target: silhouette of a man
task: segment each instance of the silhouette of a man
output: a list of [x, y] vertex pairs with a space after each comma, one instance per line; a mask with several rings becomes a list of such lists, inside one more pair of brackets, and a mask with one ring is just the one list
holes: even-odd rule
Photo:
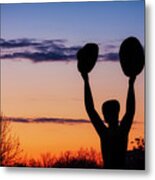
[[92, 95], [89, 83], [89, 80], [88, 73], [81, 73], [82, 76], [84, 81], [84, 89], [85, 107], [89, 117], [98, 134], [100, 138], [101, 144], [102, 155], [104, 163], [104, 168], [109, 169], [124, 169], [125, 167], [125, 156], [127, 149], [128, 140], [128, 136], [133, 120], [133, 119], [135, 112], [135, 101], [134, 84], [136, 77], [130, 77], [129, 80], [129, 85], [127, 98], [126, 107], [126, 112], [120, 123], [118, 119], [120, 108], [119, 102], [116, 100], [110, 100], [103, 103], [102, 108], [102, 112], [104, 116], [105, 120], [105, 121], [108, 125], [108, 127], [107, 127], [98, 114], [95, 109]]

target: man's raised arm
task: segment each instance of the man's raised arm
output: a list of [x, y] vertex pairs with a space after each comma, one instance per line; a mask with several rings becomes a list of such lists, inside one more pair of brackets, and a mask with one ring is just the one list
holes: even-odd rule
[[135, 112], [135, 97], [134, 84], [136, 77], [130, 77], [129, 81], [129, 85], [127, 98], [126, 107], [126, 112], [123, 118], [121, 123], [121, 127], [127, 132], [129, 132], [130, 129], [132, 124]]
[[84, 74], [81, 74], [83, 78], [84, 82], [84, 97], [85, 107], [88, 115], [97, 132], [100, 136], [102, 134], [104, 129], [106, 128], [103, 122], [98, 114], [95, 109], [92, 95], [89, 83], [89, 78], [87, 73], [82, 73]]

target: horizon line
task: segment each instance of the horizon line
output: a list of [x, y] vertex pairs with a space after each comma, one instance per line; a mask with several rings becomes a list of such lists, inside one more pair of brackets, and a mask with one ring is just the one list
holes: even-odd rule
[[[42, 117], [34, 118], [30, 118], [24, 117], [26, 118], [20, 117], [13, 117], [5, 116], [1, 116], [1, 120], [19, 123], [50, 123], [65, 124], [88, 124], [92, 122], [88, 119], [84, 119], [80, 118], [79, 119], [73, 118], [63, 118], [47, 117]], [[134, 120], [133, 124], [143, 124], [144, 122]], [[103, 120], [102, 120], [103, 122], [105, 121]], [[119, 121], [120, 123], [120, 120]]]

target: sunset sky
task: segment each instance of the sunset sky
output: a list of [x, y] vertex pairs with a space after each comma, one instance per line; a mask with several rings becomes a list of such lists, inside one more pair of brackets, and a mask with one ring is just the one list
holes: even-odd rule
[[[54, 153], [59, 153], [65, 150], [75, 150], [81, 147], [93, 147], [99, 150], [99, 140], [93, 128], [90, 123], [85, 120], [89, 120], [84, 108], [83, 97], [83, 82], [77, 69], [76, 53], [78, 49], [88, 42], [94, 42], [98, 44], [100, 49], [99, 54], [101, 55], [95, 67], [90, 74], [90, 80], [96, 108], [102, 118], [101, 110], [101, 106], [103, 102], [109, 99], [114, 98], [119, 100], [121, 105], [120, 120], [125, 112], [126, 99], [128, 84], [128, 79], [122, 72], [119, 62], [118, 53], [120, 45], [124, 39], [130, 36], [136, 36], [144, 47], [144, 1], [121, 2], [116, 2], [60, 3], [22, 4], [5, 4], [1, 5], [1, 38], [0, 42], [1, 48], [1, 111], [3, 115], [13, 118], [13, 131], [19, 138], [25, 152], [33, 156], [40, 154], [42, 152], [50, 151]], [[144, 70], [137, 78], [135, 83], [136, 101], [136, 113], [130, 136], [131, 141], [135, 137], [144, 136]], [[37, 121], [31, 123], [32, 119]], [[46, 118], [49, 118], [48, 123]]]

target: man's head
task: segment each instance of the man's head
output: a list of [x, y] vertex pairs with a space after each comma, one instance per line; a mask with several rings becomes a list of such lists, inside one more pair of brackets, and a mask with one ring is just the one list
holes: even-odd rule
[[118, 101], [116, 100], [111, 100], [104, 102], [102, 106], [102, 112], [104, 116], [106, 123], [110, 124], [109, 125], [109, 126], [113, 126], [118, 125], [118, 118], [120, 109], [120, 105]]

